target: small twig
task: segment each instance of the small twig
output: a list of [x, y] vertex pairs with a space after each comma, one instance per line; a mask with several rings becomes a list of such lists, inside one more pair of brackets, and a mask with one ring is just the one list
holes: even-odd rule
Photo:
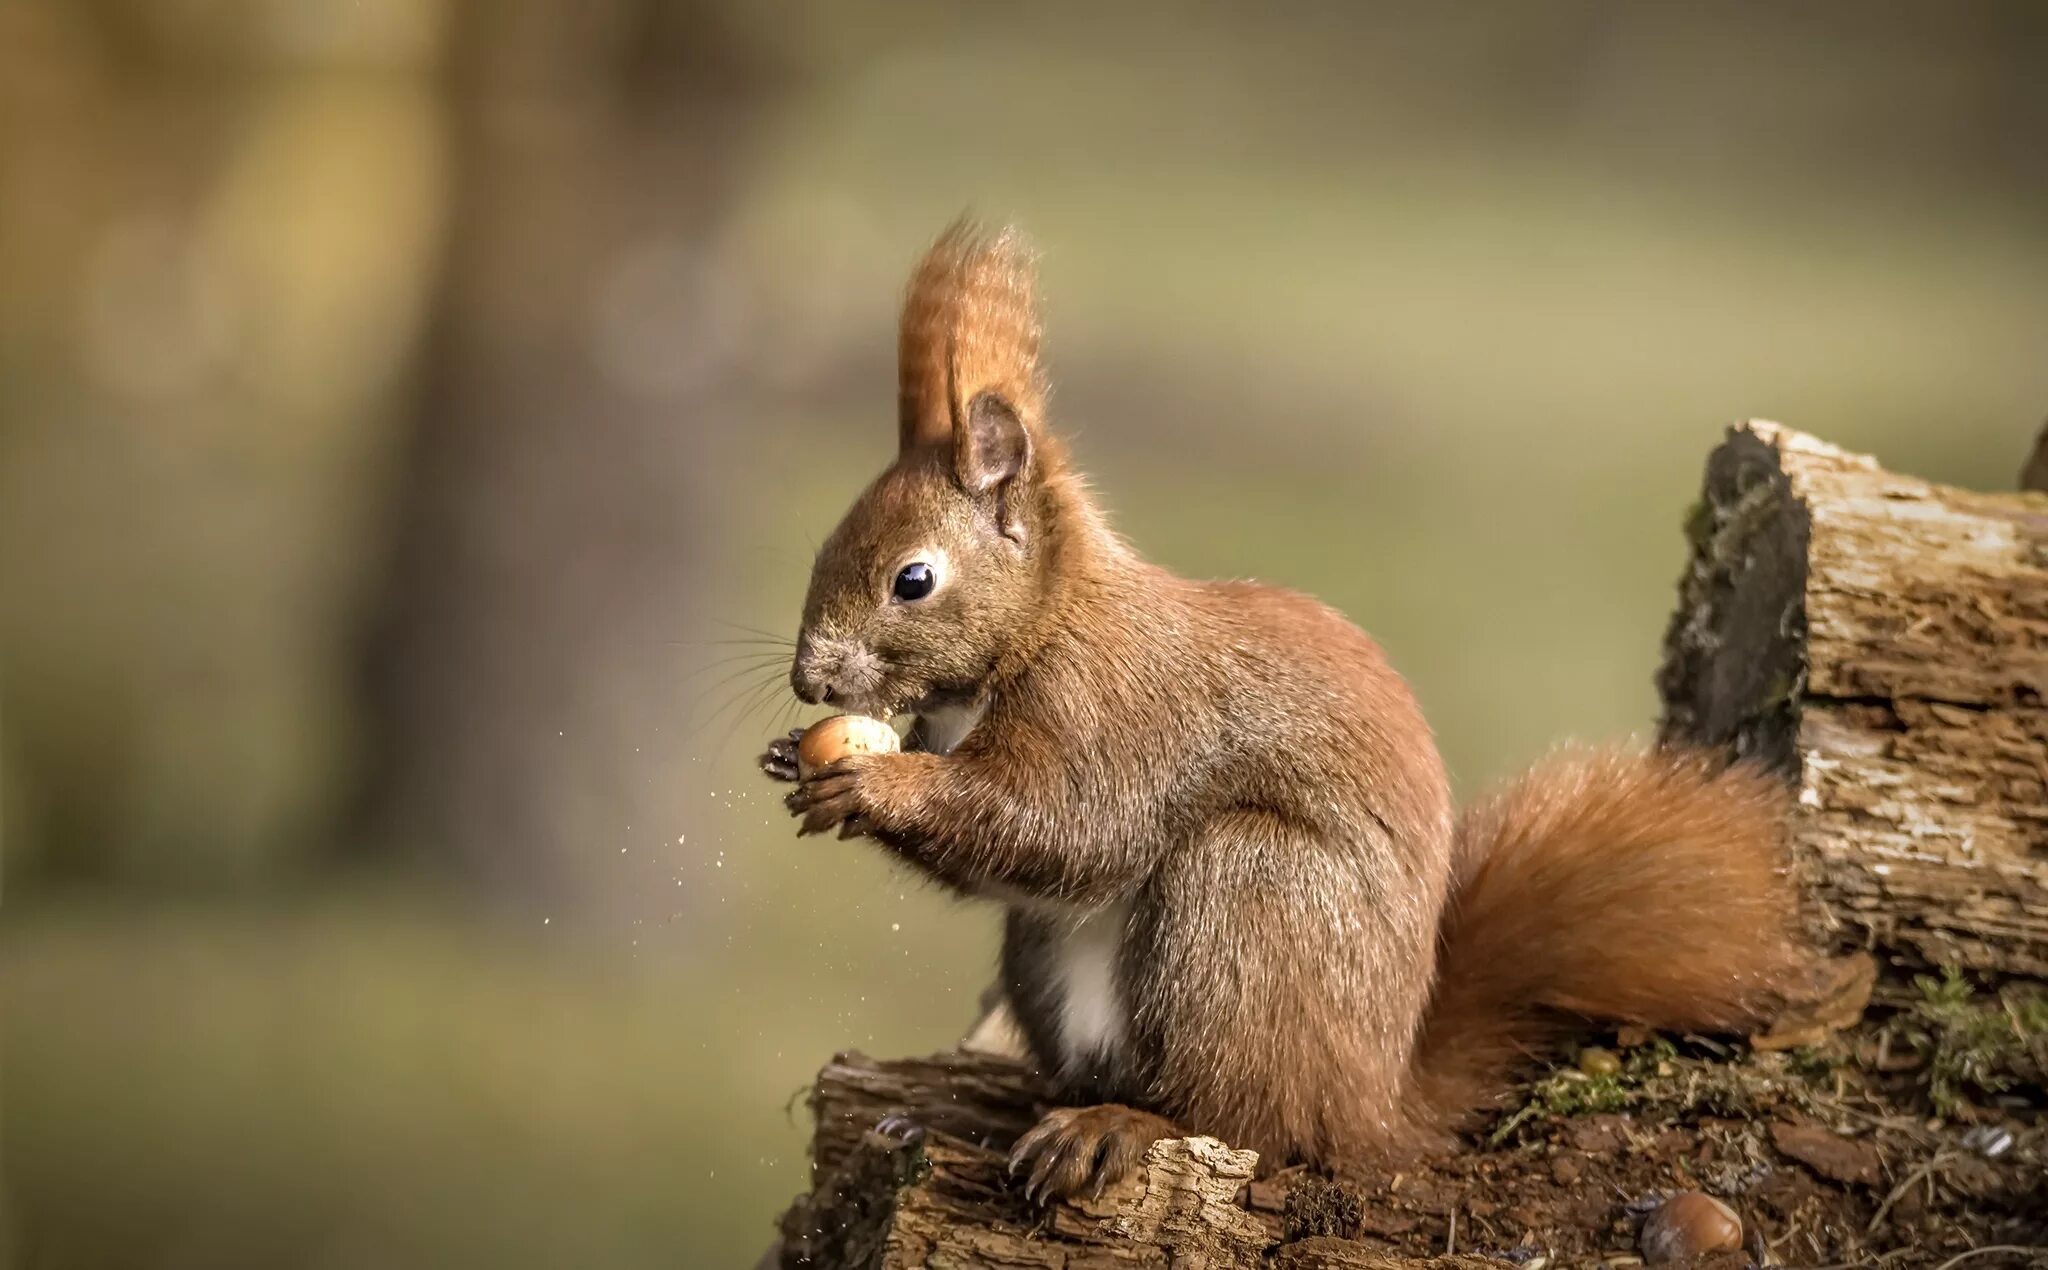
[[1914, 1249], [1896, 1249], [1877, 1254], [1874, 1258], [1868, 1258], [1852, 1262], [1841, 1262], [1814, 1266], [1809, 1270], [1874, 1270], [1889, 1262], [1910, 1254]]
[[2005, 1253], [2048, 1257], [2048, 1246], [1995, 1245], [1977, 1248], [1961, 1253], [1942, 1263], [1934, 1270], [1949, 1270], [1963, 1262], [1982, 1255]]
[[1884, 1222], [1894, 1205], [1917, 1183], [1930, 1177], [1935, 1169], [1944, 1165], [1954, 1157], [1949, 1152], [1938, 1153], [1909, 1175], [1891, 1191], [1882, 1203], [1866, 1229], [1866, 1234], [1874, 1234]]
[[1458, 1199], [1454, 1200], [1450, 1210], [1445, 1255], [1450, 1256], [1456, 1254], [1456, 1241], [1458, 1216], [1462, 1203], [1463, 1198], [1461, 1195]]
[[1857, 1108], [1844, 1101], [1822, 1097], [1819, 1102], [1828, 1108], [1867, 1122], [1875, 1127], [1892, 1129], [1925, 1137], [1920, 1121], [1908, 1117], [1894, 1116], [1882, 1116]]

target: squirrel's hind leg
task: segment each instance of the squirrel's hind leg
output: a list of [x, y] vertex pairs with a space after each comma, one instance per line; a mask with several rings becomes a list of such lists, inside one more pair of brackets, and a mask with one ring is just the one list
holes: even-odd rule
[[1129, 959], [1136, 1050], [1151, 1057], [1149, 1102], [1193, 1132], [1258, 1152], [1265, 1168], [1382, 1151], [1405, 1138], [1401, 1106], [1405, 1071], [1433, 973], [1436, 906], [1376, 901], [1427, 892], [1427, 885], [1391, 875], [1428, 855], [1423, 849], [1382, 839], [1339, 844], [1325, 842], [1298, 820], [1249, 809], [1216, 817], [1161, 866], [1136, 902], [1131, 938], [1142, 951]]

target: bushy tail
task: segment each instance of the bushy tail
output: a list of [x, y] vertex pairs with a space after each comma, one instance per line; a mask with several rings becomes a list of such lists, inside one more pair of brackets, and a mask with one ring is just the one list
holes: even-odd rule
[[1745, 1029], [1811, 963], [1794, 934], [1795, 894], [1783, 857], [1783, 828], [1791, 800], [1781, 782], [1747, 766], [1724, 767], [1704, 755], [1582, 752], [1560, 755], [1465, 812], [1459, 825], [1456, 885], [1444, 926], [1438, 982], [1412, 1071], [1419, 1118], [1436, 1127], [1452, 1127], [1499, 1094], [1516, 1064], [1553, 1039], [1572, 1014], [1668, 1030], [1711, 1031]]

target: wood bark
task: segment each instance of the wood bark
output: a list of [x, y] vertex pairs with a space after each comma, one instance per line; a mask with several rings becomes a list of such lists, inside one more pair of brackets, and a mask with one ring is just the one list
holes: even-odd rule
[[1951, 964], [2007, 975], [2048, 976], [2048, 551], [2048, 495], [1969, 493], [1886, 471], [1874, 461], [1767, 422], [1738, 426], [1709, 460], [1702, 499], [1687, 522], [1693, 547], [1660, 674], [1665, 739], [1724, 746], [1782, 768], [1800, 791], [1791, 840], [1814, 931], [1833, 942], [1869, 947], [1905, 967]]
[[[1416, 1259], [1390, 1255], [1360, 1242], [1323, 1235], [1288, 1239], [1280, 1188], [1254, 1182], [1257, 1154], [1200, 1137], [1155, 1142], [1135, 1175], [1103, 1194], [1039, 1208], [1026, 1200], [1005, 1169], [1006, 1147], [1036, 1119], [1043, 1093], [1026, 1066], [1007, 1056], [964, 1049], [923, 1059], [880, 1062], [855, 1053], [838, 1054], [820, 1073], [810, 1100], [816, 1119], [811, 1190], [783, 1214], [780, 1240], [762, 1266], [909, 1270], [913, 1267], [990, 1267], [999, 1270], [1128, 1270], [1133, 1267], [1201, 1268], [1268, 1265], [1284, 1270], [1496, 1270], [1507, 1263], [1472, 1255]], [[875, 1127], [885, 1116], [906, 1113], [920, 1128], [910, 1135], [891, 1135]]]

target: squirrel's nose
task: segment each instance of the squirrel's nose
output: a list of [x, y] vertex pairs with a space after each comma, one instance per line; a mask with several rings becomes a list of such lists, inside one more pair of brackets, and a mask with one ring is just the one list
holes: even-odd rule
[[810, 646], [806, 645], [799, 649], [792, 666], [791, 683], [794, 694], [804, 703], [814, 705], [831, 702], [835, 694], [830, 679], [818, 668], [816, 655]]

